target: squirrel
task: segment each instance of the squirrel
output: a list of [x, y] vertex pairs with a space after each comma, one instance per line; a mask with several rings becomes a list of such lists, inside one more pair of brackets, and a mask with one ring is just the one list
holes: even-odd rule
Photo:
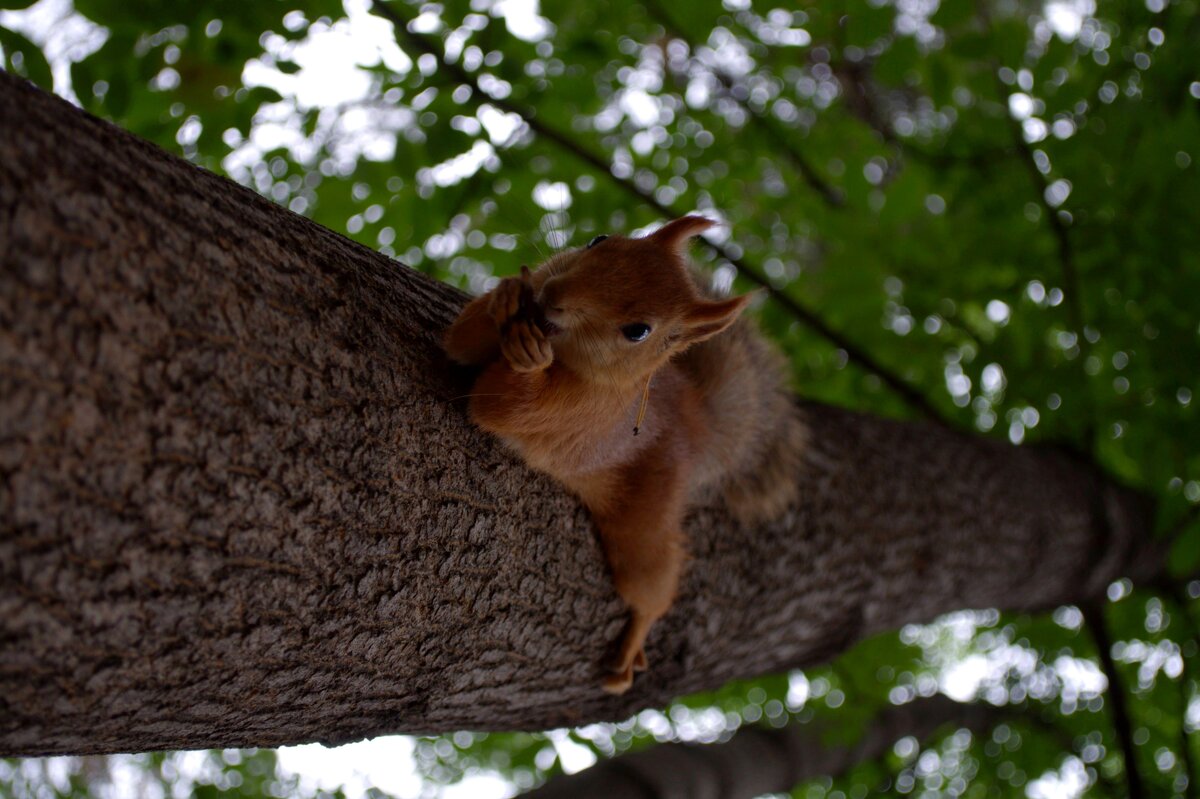
[[649, 629], [673, 604], [686, 558], [683, 522], [687, 508], [719, 492], [739, 523], [749, 524], [781, 515], [793, 501], [805, 431], [787, 386], [784, 359], [740, 316], [751, 296], [717, 298], [702, 289], [687, 260], [688, 241], [716, 223], [701, 216], [684, 216], [639, 239], [599, 235], [585, 247], [556, 253], [532, 273], [527, 267], [468, 304], [444, 335], [444, 351], [457, 363], [483, 367], [470, 394], [469, 415], [479, 427], [500, 437], [532, 467], [553, 477], [583, 501], [596, 525], [617, 592], [631, 614], [602, 686], [612, 694], [624, 693], [647, 664], [644, 646]]

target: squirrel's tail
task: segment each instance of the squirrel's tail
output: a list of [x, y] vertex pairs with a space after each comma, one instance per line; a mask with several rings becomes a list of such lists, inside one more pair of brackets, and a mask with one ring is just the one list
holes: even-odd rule
[[695, 481], [698, 488], [722, 492], [731, 511], [744, 523], [750, 524], [779, 516], [795, 501], [807, 431], [786, 380], [788, 372], [784, 356], [755, 329], [753, 322], [743, 319], [722, 333], [687, 350], [677, 361], [704, 396], [709, 435], [698, 459]]

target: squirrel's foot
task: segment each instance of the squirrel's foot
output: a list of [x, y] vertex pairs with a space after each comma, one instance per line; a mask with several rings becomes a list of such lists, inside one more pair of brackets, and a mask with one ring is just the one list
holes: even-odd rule
[[634, 670], [632, 664], [628, 667], [619, 673], [609, 674], [602, 682], [603, 690], [610, 694], [617, 695], [625, 693], [632, 685]]
[[509, 322], [507, 329], [503, 330], [500, 344], [502, 353], [513, 370], [519, 372], [530, 372], [543, 370], [549, 367], [553, 360], [553, 350], [550, 342], [533, 321], [522, 319], [514, 319]]
[[644, 646], [647, 631], [653, 619], [634, 609], [622, 637], [615, 656], [605, 664], [610, 675], [603, 680], [604, 691], [615, 694], [624, 693], [632, 684], [634, 673], [647, 670], [647, 661]]
[[606, 692], [616, 695], [622, 694], [631, 687], [635, 673], [645, 671], [647, 667], [647, 660], [643, 646], [639, 648], [631, 657], [627, 656], [624, 662], [616, 661], [609, 665], [610, 675], [604, 678], [601, 685]]

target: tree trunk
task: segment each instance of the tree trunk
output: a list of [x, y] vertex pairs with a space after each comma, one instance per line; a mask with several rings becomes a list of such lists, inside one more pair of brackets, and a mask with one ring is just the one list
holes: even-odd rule
[[811, 428], [799, 506], [773, 525], [741, 530], [717, 507], [697, 508], [687, 523], [693, 557], [678, 603], [650, 637], [651, 668], [623, 698], [600, 691], [601, 661], [625, 620], [585, 511], [560, 488], [468, 424], [460, 398], [469, 383], [453, 375], [437, 345], [464, 296], [0, 72], [0, 752], [22, 755], [338, 742], [384, 733], [545, 728], [612, 719], [724, 681], [826, 660], [865, 636], [962, 607], [1044, 608], [1097, 595], [1115, 576], [1151, 573], [1160, 562], [1145, 546], [1149, 516], [1143, 499], [1063, 455], [811, 404], [796, 406]]

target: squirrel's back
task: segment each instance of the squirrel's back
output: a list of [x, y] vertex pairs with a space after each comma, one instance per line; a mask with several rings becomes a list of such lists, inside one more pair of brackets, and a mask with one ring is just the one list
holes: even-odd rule
[[675, 359], [703, 399], [709, 432], [693, 473], [693, 484], [699, 492], [717, 491], [723, 494], [731, 511], [746, 524], [778, 517], [794, 501], [807, 433], [787, 384], [787, 364], [781, 353], [761, 335], [752, 322], [743, 318], [721, 333], [690, 348]]

